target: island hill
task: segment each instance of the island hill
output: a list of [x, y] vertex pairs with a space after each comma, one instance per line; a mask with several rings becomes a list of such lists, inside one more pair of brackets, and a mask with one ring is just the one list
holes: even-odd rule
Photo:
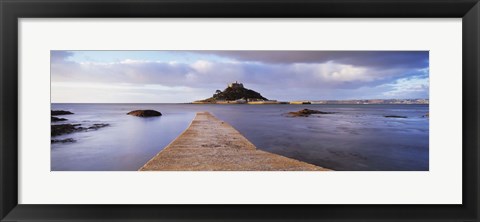
[[287, 102], [279, 102], [275, 100], [270, 100], [264, 97], [259, 93], [253, 90], [245, 88], [242, 83], [235, 82], [228, 85], [226, 89], [222, 91], [217, 89], [215, 93], [212, 97], [206, 99], [192, 102], [195, 104], [287, 104]]

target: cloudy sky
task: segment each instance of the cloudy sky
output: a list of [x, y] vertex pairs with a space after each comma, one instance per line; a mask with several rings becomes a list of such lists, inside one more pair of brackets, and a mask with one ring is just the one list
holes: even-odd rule
[[428, 98], [429, 86], [429, 51], [51, 51], [51, 72], [52, 102], [72, 103], [76, 102], [91, 103], [156, 103], [189, 102], [210, 97], [218, 89], [222, 90], [231, 82], [237, 81], [243, 83], [245, 87], [259, 92], [266, 98], [280, 101], [303, 100], [350, 99]]

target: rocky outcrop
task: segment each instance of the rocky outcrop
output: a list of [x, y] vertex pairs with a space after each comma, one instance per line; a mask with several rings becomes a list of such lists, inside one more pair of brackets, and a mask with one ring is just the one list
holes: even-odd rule
[[152, 117], [161, 116], [163, 115], [159, 112], [154, 110], [135, 110], [128, 113], [126, 114], [129, 115], [140, 117]]
[[82, 130], [82, 127], [79, 126], [82, 124], [59, 124], [57, 125], [51, 125], [51, 136], [57, 136], [65, 134], [67, 134], [80, 131]]
[[96, 130], [104, 127], [109, 126], [109, 124], [101, 123], [99, 124], [93, 124], [92, 126], [88, 127], [82, 127], [81, 124], [65, 124], [51, 125], [51, 136], [56, 136], [78, 132]]
[[68, 119], [56, 117], [52, 116], [51, 118], [51, 122], [67, 121], [66, 120]]
[[88, 130], [96, 130], [100, 128], [102, 128], [108, 126], [109, 126], [109, 124], [101, 123], [99, 124], [94, 124], [91, 126], [85, 129]]
[[[96, 130], [110, 125], [108, 124], [102, 123], [98, 123], [92, 125], [88, 127], [84, 127], [79, 124], [52, 124], [51, 127], [51, 135], [52, 137], [79, 132]], [[70, 115], [75, 113], [71, 113], [73, 112], [62, 110], [51, 110], [51, 122], [57, 122], [66, 121], [69, 119], [57, 117], [55, 116], [62, 115]], [[51, 143], [72, 143], [77, 141], [72, 138], [69, 138], [65, 139], [51, 139]]]
[[302, 110], [294, 112], [289, 112], [288, 115], [294, 117], [307, 117], [311, 115], [312, 114], [333, 114], [336, 112], [327, 112], [316, 110], [306, 109], [302, 109]]
[[68, 138], [66, 139], [59, 140], [53, 139], [52, 138], [51, 143], [72, 143], [77, 141], [72, 138]]
[[387, 115], [383, 117], [388, 118], [407, 118], [407, 116], [403, 116], [393, 115]]
[[52, 116], [63, 115], [70, 115], [75, 113], [69, 112], [71, 111], [59, 110], [51, 110], [51, 114]]

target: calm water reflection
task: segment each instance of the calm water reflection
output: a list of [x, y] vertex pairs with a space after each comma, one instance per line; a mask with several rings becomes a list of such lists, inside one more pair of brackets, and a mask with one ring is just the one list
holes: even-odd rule
[[[73, 111], [74, 115], [64, 116], [70, 120], [66, 123], [80, 123], [86, 126], [96, 123], [108, 123], [112, 125], [95, 131], [77, 133], [61, 136], [54, 139], [74, 138], [78, 142], [52, 144], [51, 153], [51, 170], [136, 170], [178, 136], [189, 124], [197, 111], [209, 111], [219, 118], [231, 124], [251, 141], [260, 149], [336, 170], [428, 170], [429, 142], [429, 118], [421, 117], [428, 112], [428, 105], [204, 105], [182, 104], [52, 104], [52, 108]], [[282, 115], [287, 112], [300, 110], [304, 108], [323, 110], [338, 113], [334, 114], [292, 118]], [[125, 115], [133, 109], [154, 109], [163, 113], [163, 117], [153, 118], [141, 118]], [[405, 119], [386, 118], [383, 115], [399, 115], [409, 117]]]

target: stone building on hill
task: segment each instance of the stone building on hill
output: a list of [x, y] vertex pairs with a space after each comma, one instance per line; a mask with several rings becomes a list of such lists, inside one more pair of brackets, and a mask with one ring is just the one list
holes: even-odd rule
[[228, 86], [228, 87], [236, 89], [240, 88], [244, 88], [242, 83], [238, 83], [238, 81], [234, 82], [236, 83], [230, 83]]

